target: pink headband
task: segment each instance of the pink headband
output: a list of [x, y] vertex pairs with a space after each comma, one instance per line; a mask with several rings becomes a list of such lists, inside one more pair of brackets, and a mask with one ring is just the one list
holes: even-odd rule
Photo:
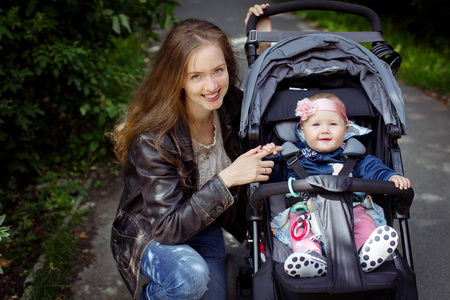
[[301, 125], [303, 125], [303, 122], [307, 120], [308, 118], [316, 113], [316, 111], [331, 111], [339, 114], [346, 124], [348, 123], [348, 119], [345, 110], [345, 108], [340, 102], [324, 98], [319, 99], [314, 101], [311, 101], [307, 98], [302, 99], [304, 100], [298, 101], [295, 115], [301, 117]]

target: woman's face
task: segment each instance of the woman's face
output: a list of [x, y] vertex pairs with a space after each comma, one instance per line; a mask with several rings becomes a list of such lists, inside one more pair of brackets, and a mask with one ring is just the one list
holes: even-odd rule
[[303, 134], [309, 147], [318, 152], [323, 153], [328, 153], [337, 150], [342, 144], [344, 140], [344, 136], [348, 129], [348, 126], [338, 113], [330, 111], [317, 111], [314, 115], [310, 116], [303, 124]]
[[183, 82], [183, 87], [185, 91], [186, 103], [187, 110], [195, 117], [209, 115], [212, 111], [221, 107], [224, 97], [227, 92], [229, 83], [229, 77], [226, 63], [224, 55], [220, 47], [214, 44], [206, 44], [200, 48], [197, 52], [192, 55], [187, 65], [186, 76]]

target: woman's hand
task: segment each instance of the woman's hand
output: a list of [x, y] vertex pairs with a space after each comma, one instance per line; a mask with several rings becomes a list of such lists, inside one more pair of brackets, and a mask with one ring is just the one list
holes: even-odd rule
[[[259, 5], [257, 4], [252, 7], [250, 7], [247, 13], [246, 17], [244, 21], [246, 26], [247, 24], [249, 19], [252, 14], [259, 16], [264, 14], [264, 10], [269, 4], [268, 3]], [[270, 17], [265, 17], [267, 18], [260, 19], [256, 25], [256, 30], [259, 31], [272, 31], [272, 27]], [[271, 46], [271, 42], [260, 42], [258, 47], [257, 52], [258, 55]]]
[[220, 172], [219, 175], [228, 188], [235, 186], [247, 184], [252, 182], [265, 181], [269, 180], [269, 175], [271, 174], [274, 163], [273, 161], [264, 161], [261, 159], [273, 153], [263, 149], [259, 146], [253, 149], [252, 149], [238, 157], [231, 165]]
[[410, 180], [408, 178], [398, 175], [394, 175], [388, 179], [390, 180], [388, 181], [394, 182], [396, 187], [400, 189], [401, 190], [410, 188], [411, 186]]

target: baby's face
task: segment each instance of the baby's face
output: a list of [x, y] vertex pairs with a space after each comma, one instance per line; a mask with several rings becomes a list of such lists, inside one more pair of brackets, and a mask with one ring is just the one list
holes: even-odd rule
[[344, 120], [337, 113], [330, 111], [317, 111], [314, 115], [310, 116], [303, 124], [303, 134], [309, 147], [318, 152], [323, 153], [328, 153], [337, 150], [342, 144], [344, 140], [344, 136], [348, 128]]

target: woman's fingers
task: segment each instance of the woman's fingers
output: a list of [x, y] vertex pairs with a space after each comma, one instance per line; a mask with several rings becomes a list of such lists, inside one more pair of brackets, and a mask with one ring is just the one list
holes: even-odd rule
[[269, 160], [263, 160], [264, 157], [271, 154], [271, 152], [262, 150], [261, 146], [251, 149], [237, 158], [231, 165], [220, 172], [219, 175], [227, 186], [228, 187], [260, 181], [267, 181], [274, 165], [274, 162]]

